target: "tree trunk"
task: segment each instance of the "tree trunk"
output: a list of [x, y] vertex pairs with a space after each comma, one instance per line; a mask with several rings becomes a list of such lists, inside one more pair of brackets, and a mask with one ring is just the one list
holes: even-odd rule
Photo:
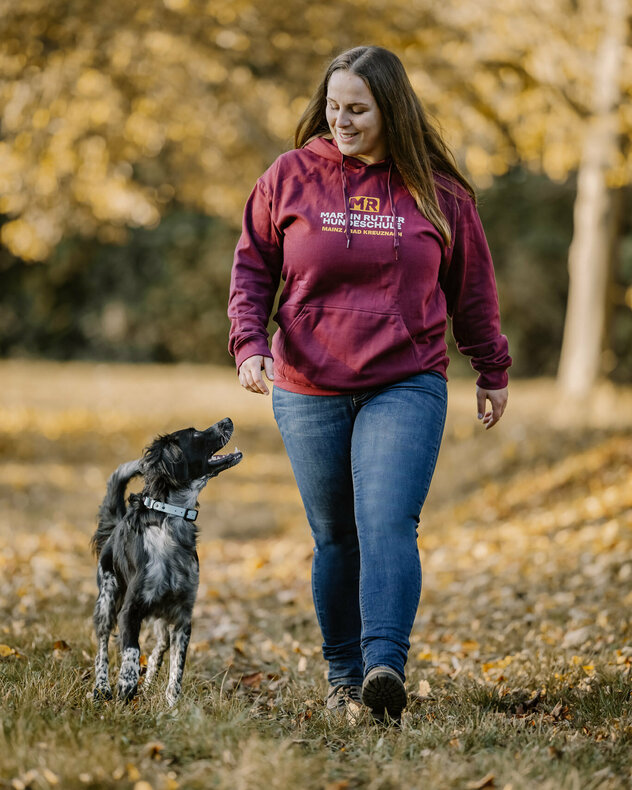
[[618, 144], [617, 109], [620, 98], [620, 78], [627, 33], [626, 0], [602, 0], [605, 23], [601, 43], [595, 59], [593, 98], [593, 114], [588, 122], [578, 174], [577, 193], [574, 209], [574, 230], [569, 252], [569, 291], [562, 348], [557, 380], [563, 393], [576, 400], [586, 398], [600, 374], [606, 312], [606, 304], [613, 238], [617, 233], [612, 191], [607, 188], [606, 175], [613, 163]]

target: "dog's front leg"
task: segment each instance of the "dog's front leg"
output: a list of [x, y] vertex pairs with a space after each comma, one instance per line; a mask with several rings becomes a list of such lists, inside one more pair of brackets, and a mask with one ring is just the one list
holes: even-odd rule
[[147, 671], [145, 677], [145, 686], [149, 686], [154, 680], [161, 667], [165, 651], [169, 648], [170, 640], [168, 627], [165, 621], [161, 619], [156, 619], [154, 626], [154, 633], [156, 640], [156, 644], [148, 660]]
[[174, 626], [171, 632], [170, 645], [170, 667], [169, 680], [166, 692], [166, 698], [169, 705], [172, 706], [176, 703], [181, 691], [181, 685], [186, 655], [191, 633], [191, 621], [183, 625]]
[[95, 684], [93, 694], [95, 700], [103, 699], [108, 700], [112, 698], [111, 688], [109, 682], [109, 660], [108, 651], [109, 639], [116, 617], [117, 582], [115, 576], [112, 572], [105, 571], [99, 566], [97, 577], [99, 588], [99, 594], [95, 606], [93, 618], [98, 644], [95, 662]]
[[140, 658], [139, 637], [140, 629], [144, 613], [140, 603], [128, 588], [128, 593], [124, 604], [119, 615], [119, 629], [121, 649], [121, 666], [119, 674], [117, 692], [118, 698], [126, 702], [131, 701], [135, 695], [137, 690], [140, 671]]

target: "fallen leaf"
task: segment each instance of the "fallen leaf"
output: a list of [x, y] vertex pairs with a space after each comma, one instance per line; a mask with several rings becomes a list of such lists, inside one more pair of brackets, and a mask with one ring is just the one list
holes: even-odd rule
[[419, 686], [418, 693], [421, 698], [427, 698], [431, 696], [431, 691], [429, 683], [427, 680], [419, 680]]
[[31, 769], [25, 773], [20, 776], [20, 780], [26, 788], [32, 787], [33, 783], [40, 779], [39, 774], [37, 770]]
[[212, 644], [207, 640], [196, 642], [190, 644], [189, 649], [191, 653], [201, 653], [208, 652]]
[[562, 646], [566, 648], [571, 647], [577, 647], [582, 645], [589, 639], [591, 632], [590, 626], [587, 626], [569, 631], [566, 633], [563, 639]]
[[0, 644], [0, 658], [4, 658], [12, 656], [17, 655], [17, 651], [9, 646], [5, 644]]
[[288, 677], [281, 677], [269, 683], [268, 686], [269, 691], [273, 692], [287, 685], [288, 681]]
[[144, 780], [140, 780], [142, 781], [137, 781], [134, 785], [134, 790], [153, 790], [153, 786], [148, 782]]
[[465, 787], [469, 790], [481, 790], [481, 788], [490, 787], [494, 787], [494, 774], [490, 773], [478, 780], [469, 782]]
[[157, 741], [153, 741], [146, 744], [143, 748], [143, 755], [155, 760], [160, 760], [162, 756], [165, 746], [162, 742]]
[[62, 658], [65, 654], [71, 650], [71, 648], [69, 644], [63, 640], [58, 640], [53, 643], [53, 656], [56, 660]]
[[129, 780], [135, 782], [140, 780], [141, 775], [138, 769], [132, 762], [126, 764], [126, 769]]
[[251, 674], [243, 676], [241, 679], [241, 684], [248, 687], [258, 690], [260, 687], [263, 676], [262, 672], [256, 672]]
[[549, 715], [556, 720], [560, 719], [569, 720], [571, 719], [571, 715], [569, 712], [569, 708], [560, 701], [555, 706], [552, 710]]
[[45, 767], [42, 770], [42, 774], [43, 778], [47, 781], [49, 785], [57, 785], [59, 782], [59, 777], [52, 771]]

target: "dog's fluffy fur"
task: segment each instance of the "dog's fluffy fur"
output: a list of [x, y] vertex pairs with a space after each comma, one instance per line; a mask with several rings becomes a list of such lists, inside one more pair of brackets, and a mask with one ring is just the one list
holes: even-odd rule
[[[198, 586], [199, 566], [196, 548], [197, 529], [193, 521], [146, 508], [143, 501], [145, 497], [188, 509], [196, 508], [198, 495], [210, 478], [241, 461], [241, 453], [218, 455], [218, 451], [228, 442], [233, 431], [231, 419], [224, 419], [203, 432], [190, 428], [157, 438], [147, 449], [141, 459], [122, 464], [108, 480], [107, 491], [99, 511], [98, 526], [91, 542], [98, 559], [97, 578], [99, 592], [94, 611], [94, 623], [98, 644], [95, 666], [94, 699], [112, 699], [108, 675], [108, 646], [110, 634], [118, 618], [121, 661], [117, 691], [118, 698], [129, 702], [136, 694], [140, 670], [139, 634], [142, 622], [147, 616], [156, 618], [154, 628], [156, 644], [148, 662], [145, 687], [152, 682], [160, 668], [165, 650], [170, 646], [170, 670], [166, 696], [170, 706], [175, 703], [180, 693], [182, 676], [191, 630], [191, 617]], [[125, 504], [125, 492], [128, 482], [136, 475], [143, 475], [145, 482], [142, 494], [130, 494], [127, 510]]]

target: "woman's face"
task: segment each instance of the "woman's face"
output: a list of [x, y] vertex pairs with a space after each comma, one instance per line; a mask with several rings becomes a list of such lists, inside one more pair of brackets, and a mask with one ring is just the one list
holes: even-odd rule
[[326, 104], [326, 116], [331, 131], [342, 154], [354, 157], [368, 163], [380, 161], [386, 157], [387, 148], [382, 115], [369, 88], [362, 78], [348, 70], [335, 70], [328, 81]]

